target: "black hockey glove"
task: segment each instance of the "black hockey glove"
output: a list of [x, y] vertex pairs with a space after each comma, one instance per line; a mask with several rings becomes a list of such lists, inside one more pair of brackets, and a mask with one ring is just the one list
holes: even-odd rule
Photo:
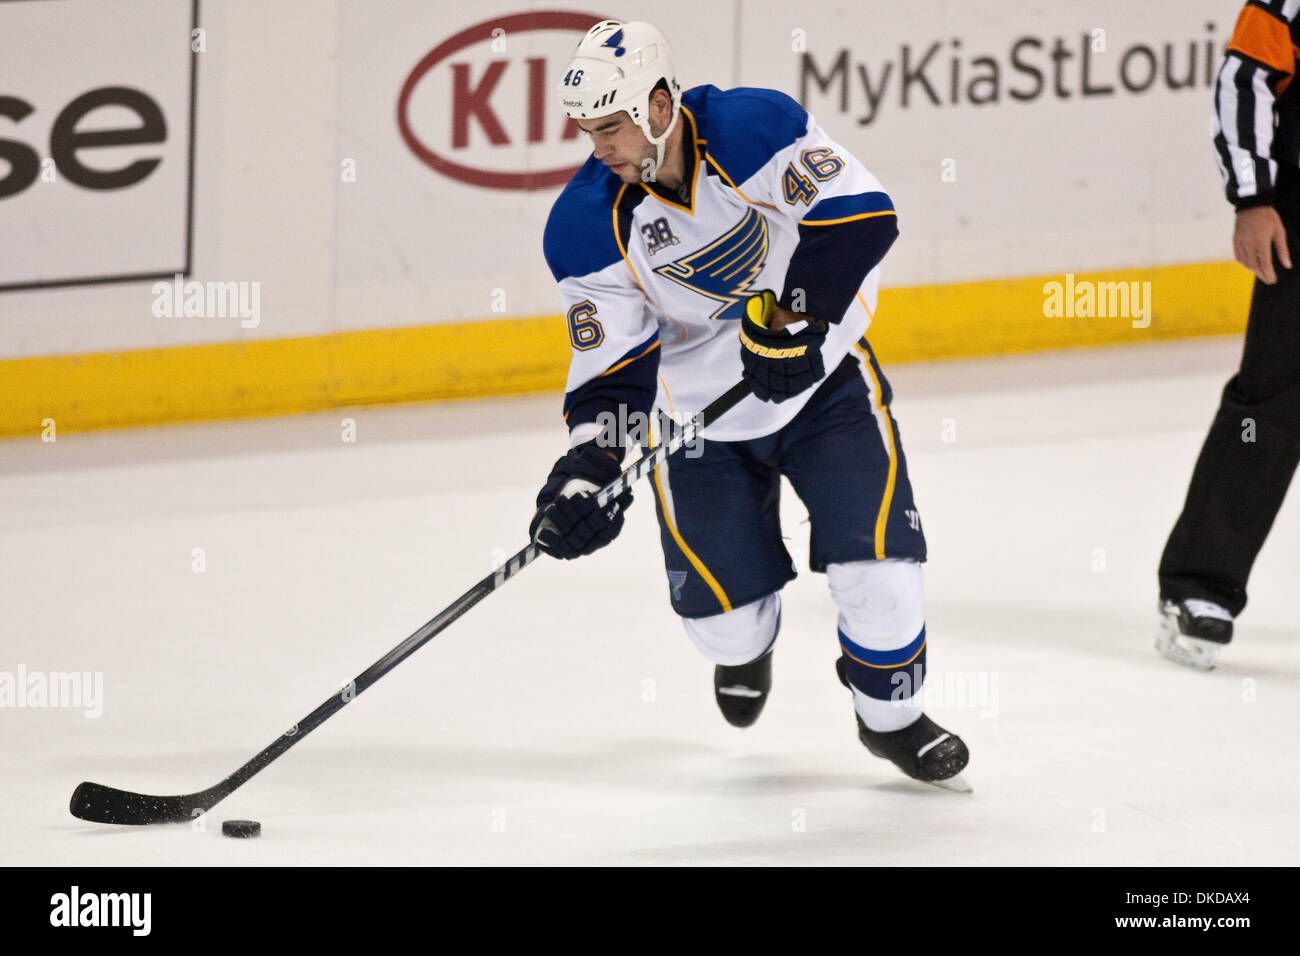
[[622, 529], [625, 509], [633, 502], [630, 488], [602, 508], [597, 503], [596, 492], [621, 474], [620, 463], [593, 441], [574, 447], [556, 463], [537, 498], [537, 510], [528, 529], [530, 537], [542, 551], [555, 557], [568, 560], [592, 553], [613, 541]]
[[808, 326], [794, 335], [784, 330], [774, 332], [767, 327], [777, 307], [776, 297], [769, 289], [748, 298], [740, 333], [743, 378], [750, 383], [754, 395], [764, 401], [781, 402], [805, 390], [824, 376], [824, 366], [820, 350], [826, 325], [814, 319], [808, 319]]

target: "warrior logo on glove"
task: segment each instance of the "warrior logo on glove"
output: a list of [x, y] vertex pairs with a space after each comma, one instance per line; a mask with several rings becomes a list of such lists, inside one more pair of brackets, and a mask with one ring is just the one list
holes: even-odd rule
[[[763, 290], [747, 299], [740, 330], [741, 354], [744, 379], [750, 383], [754, 395], [764, 401], [781, 402], [807, 389], [824, 376], [824, 365], [820, 351], [826, 328], [825, 324], [808, 316], [793, 317], [780, 308], [772, 290]], [[794, 322], [801, 320], [807, 325], [793, 334], [783, 327], [778, 330], [771, 328], [778, 317]]]

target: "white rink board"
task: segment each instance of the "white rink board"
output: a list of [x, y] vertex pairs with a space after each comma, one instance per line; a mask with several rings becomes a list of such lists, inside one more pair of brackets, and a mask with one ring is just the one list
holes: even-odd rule
[[[1220, 1], [1208, 0], [1133, 5], [1113, 0], [1092, 4], [1085, 14], [1073, 7], [1013, 2], [974, 5], [946, 0], [907, 3], [775, 5], [710, 5], [670, 2], [622, 15], [650, 17], [669, 36], [682, 85], [770, 86], [802, 99], [831, 135], [861, 158], [894, 196], [904, 235], [885, 263], [884, 286], [914, 285], [1220, 259], [1226, 256], [1231, 211], [1222, 196], [1208, 135], [1212, 78], [1233, 23]], [[370, 50], [418, 48], [402, 30], [413, 18], [399, 5], [383, 15], [344, 4], [343, 115], [357, 117], [361, 155], [400, 158], [394, 172], [340, 193], [339, 319], [346, 328], [398, 322], [489, 317], [494, 295], [505, 294], [505, 315], [560, 306], [540, 255], [540, 234], [556, 191], [526, 192], [468, 185], [420, 166], [381, 112], [352, 104], [381, 102], [413, 56], [394, 55], [390, 67], [374, 70]], [[551, 168], [559, 133], [528, 149], [519, 134], [527, 108], [523, 63], [540, 54], [535, 41], [504, 52], [493, 53], [486, 42], [458, 54], [478, 80], [493, 60], [508, 63], [491, 101], [516, 136], [510, 147], [485, 148], [483, 131], [471, 122], [471, 142], [445, 154], [493, 168]], [[971, 81], [997, 69], [996, 102], [972, 104]], [[421, 281], [448, 295], [431, 311], [420, 297]], [[1172, 90], [1165, 80], [1166, 43], [1172, 47], [1171, 76], [1193, 85]], [[1152, 49], [1158, 71], [1148, 88], [1129, 91], [1146, 83], [1146, 49]], [[449, 141], [450, 106], [435, 125], [443, 143]], [[911, 73], [925, 78], [902, 84], [905, 47]], [[587, 151], [579, 141], [566, 148], [576, 163]], [[440, 74], [444, 105], [451, 95], [445, 67]], [[992, 97], [988, 84], [976, 84], [975, 99]], [[952, 96], [954, 55], [958, 58], [956, 104]], [[437, 94], [426, 93], [426, 111], [433, 112]], [[862, 72], [879, 102], [867, 100]], [[1058, 37], [1065, 53], [1052, 59]]]
[[[185, 269], [189, 228], [188, 183], [190, 166], [191, 8], [174, 0], [142, 0], [126, 5], [44, 2], [11, 3], [0, 6], [0, 94], [15, 100], [0, 118], [0, 134], [9, 160], [0, 165], [0, 214], [4, 239], [0, 263], [0, 288], [27, 283], [72, 283], [134, 275], [165, 275]], [[135, 141], [118, 145], [95, 144], [92, 137], [108, 133]]]
[[[495, 0], [450, 14], [417, 0], [403, 0], [378, 6], [359, 0], [344, 0], [342, 20], [340, 130], [340, 154], [358, 157], [358, 182], [339, 189], [337, 267], [339, 323], [347, 329], [557, 313], [561, 302], [542, 254], [542, 231], [560, 185], [537, 190], [484, 186], [430, 169], [404, 142], [394, 118], [399, 90], [425, 54], [461, 31], [481, 22], [520, 12], [519, 5]], [[564, 120], [552, 89], [585, 29], [571, 26], [564, 29], [510, 30], [447, 54], [421, 78], [411, 99], [410, 123], [420, 138], [441, 156], [477, 170], [520, 173], [579, 167], [591, 152], [588, 137], [562, 138]], [[656, 20], [671, 39], [679, 71], [708, 69], [724, 85], [732, 85], [731, 5], [668, 3], [656, 8]], [[452, 70], [465, 69], [471, 89], [477, 89], [494, 65], [499, 72], [484, 111], [466, 116], [466, 144], [455, 146]], [[541, 139], [530, 137], [530, 60], [543, 62]], [[486, 129], [486, 113], [501, 126], [494, 141]], [[573, 23], [593, 25], [598, 19], [575, 17]]]
[[903, 237], [887, 261], [884, 285], [913, 285], [1229, 258], [1231, 210], [1224, 198], [1209, 136], [1213, 80], [1239, 8], [1216, 0], [1133, 3], [1122, 0], [1095, 0], [1086, 4], [913, 0], [907, 3], [812, 4], [796, 13], [777, 13], [767, 5], [746, 6], [740, 70], [743, 83], [789, 90], [881, 179], [897, 204]]
[[[879, 175], [898, 203], [903, 236], [884, 266], [885, 287], [1229, 258], [1230, 211], [1222, 198], [1208, 140], [1209, 93], [1204, 84], [1206, 42], [1227, 42], [1237, 5], [1208, 0], [1159, 0], [1139, 5], [1100, 0], [1081, 13], [1076, 5], [1010, 0], [976, 5], [946, 0], [861, 5], [667, 2], [620, 7], [620, 16], [653, 18], [670, 36], [683, 84], [771, 85], [798, 96], [803, 85], [817, 119]], [[446, 1], [202, 2], [209, 49], [199, 57], [193, 279], [261, 282], [262, 318], [258, 328], [242, 329], [237, 320], [155, 318], [148, 283], [0, 293], [0, 358], [324, 334], [340, 330], [555, 314], [560, 303], [540, 253], [542, 223], [559, 186], [531, 192], [472, 186], [421, 163], [403, 141], [395, 118], [401, 85], [423, 56], [468, 27], [531, 9], [492, 0], [469, 8]], [[449, 157], [494, 170], [550, 169], [567, 154], [576, 166], [587, 153], [581, 140], [561, 141], [552, 108], [537, 142], [528, 141], [528, 60], [543, 59], [552, 79], [566, 34], [507, 35], [504, 51], [469, 45], [435, 68], [412, 100], [421, 134]], [[1188, 43], [1199, 51], [1195, 88], [1170, 91], [1162, 78], [1145, 92], [1083, 97], [1080, 43], [1102, 28], [1108, 52], [1090, 54], [1091, 83], [1115, 85], [1125, 53], [1146, 44], [1163, 60], [1165, 43], [1176, 46], [1175, 75], [1182, 73]], [[464, 64], [472, 88], [497, 59], [506, 66], [488, 102], [511, 138], [507, 147], [488, 143], [480, 120], [468, 119], [468, 143], [458, 151], [450, 125], [453, 62]], [[57, 89], [40, 89], [38, 61], [0, 60], [4, 85], [54, 103]], [[804, 30], [805, 53], [824, 78], [845, 53], [844, 111], [834, 81], [825, 92], [800, 80], [804, 54], [792, 50], [795, 30]], [[899, 81], [904, 47], [919, 57], [938, 43], [927, 76], [940, 106], [913, 80], [905, 108]], [[1002, 102], [975, 106], [968, 88], [986, 54], [1001, 64]], [[1012, 49], [1024, 37], [1042, 44], [1021, 48], [1020, 59], [1043, 72], [1044, 93], [1031, 101], [1013, 101], [1009, 93], [1033, 88], [1033, 74], [1011, 67]], [[1056, 96], [1051, 49], [1058, 36], [1072, 54], [1062, 62], [1064, 97]], [[891, 77], [872, 122], [859, 66], [877, 91], [888, 68]], [[961, 70], [958, 105], [949, 103], [953, 53]], [[955, 159], [956, 182], [941, 180], [944, 159]], [[346, 161], [354, 160], [355, 181], [346, 180]]]

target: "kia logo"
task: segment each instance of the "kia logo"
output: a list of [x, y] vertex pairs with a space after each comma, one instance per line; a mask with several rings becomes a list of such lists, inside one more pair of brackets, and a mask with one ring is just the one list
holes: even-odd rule
[[[538, 190], [565, 185], [581, 164], [569, 165], [558, 168], [514, 172], [487, 169], [438, 154], [412, 127], [410, 110], [412, 98], [433, 69], [446, 60], [451, 74], [449, 109], [434, 110], [435, 122], [449, 121], [447, 153], [470, 149], [472, 128], [485, 148], [536, 146], [548, 142], [548, 103], [552, 103], [547, 59], [536, 55], [520, 56], [513, 50], [488, 61], [450, 61], [451, 56], [476, 44], [490, 42], [521, 47], [514, 37], [532, 31], [569, 31], [584, 35], [591, 26], [606, 18], [599, 15], [568, 11], [540, 11], [503, 16], [471, 26], [440, 43], [420, 60], [403, 83], [397, 103], [397, 124], [405, 144], [422, 162], [438, 172], [471, 185], [500, 189]], [[581, 133], [572, 119], [566, 119], [562, 131], [549, 137], [551, 143], [577, 139]], [[503, 79], [517, 82], [522, 79], [527, 95], [509, 99], [498, 89]], [[525, 153], [521, 147], [510, 154], [522, 166]], [[550, 128], [554, 129], [558, 116], [551, 118]], [[419, 114], [427, 123], [429, 110]]]

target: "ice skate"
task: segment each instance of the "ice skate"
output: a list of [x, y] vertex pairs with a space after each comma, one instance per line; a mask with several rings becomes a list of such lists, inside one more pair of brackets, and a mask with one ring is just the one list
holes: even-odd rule
[[1161, 618], [1155, 646], [1164, 657], [1197, 670], [1208, 671], [1215, 667], [1220, 649], [1231, 641], [1233, 630], [1232, 614], [1215, 602], [1197, 599], [1186, 599], [1182, 601], [1161, 600], [1159, 607]]
[[[959, 775], [969, 762], [969, 750], [961, 739], [942, 728], [924, 714], [912, 724], [900, 730], [891, 732], [876, 732], [867, 728], [859, 715], [855, 714], [860, 741], [872, 754], [889, 760], [914, 779], [957, 792], [969, 793], [973, 790]], [[852, 690], [844, 670], [844, 657], [836, 660], [837, 677], [844, 686]]]
[[855, 713], [860, 740], [872, 754], [889, 760], [914, 779], [959, 792], [971, 793], [971, 788], [959, 775], [969, 762], [969, 751], [962, 740], [939, 726], [924, 714], [912, 724], [898, 731], [883, 733], [871, 731]]
[[724, 717], [732, 726], [747, 727], [755, 723], [762, 711], [771, 688], [772, 647], [754, 661], [738, 666], [716, 665], [714, 681], [716, 699]]

